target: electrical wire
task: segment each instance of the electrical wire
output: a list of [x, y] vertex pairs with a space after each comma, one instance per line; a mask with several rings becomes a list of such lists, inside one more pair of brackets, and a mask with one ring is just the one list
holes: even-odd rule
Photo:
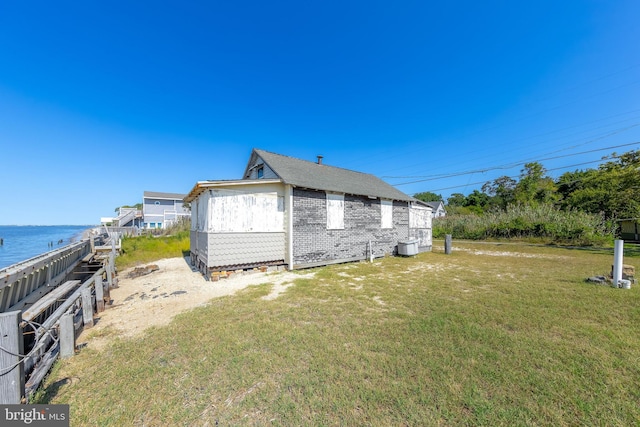
[[[534, 116], [550, 112], [569, 105], [616, 91], [631, 86], [637, 85], [640, 81], [636, 79], [617, 85], [613, 82], [607, 85], [610, 87], [588, 93], [582, 88], [586, 87], [591, 88], [592, 83], [600, 81], [605, 81], [620, 74], [626, 73], [636, 68], [640, 67], [640, 63], [636, 63], [625, 68], [617, 70], [577, 84], [545, 97], [535, 99], [528, 103], [528, 107], [532, 107], [545, 101], [557, 99], [561, 102], [564, 98], [569, 100], [563, 103], [550, 106], [534, 112], [517, 117], [508, 123], [511, 124], [525, 120]], [[477, 130], [466, 137], [483, 134], [504, 126], [505, 124], [499, 125]], [[388, 155], [382, 156], [385, 160], [404, 156], [395, 149], [390, 149]], [[379, 156], [379, 154], [361, 155], [359, 159], [360, 163], [371, 163], [371, 159]], [[562, 95], [567, 93], [574, 93], [568, 98]], [[604, 118], [606, 119], [619, 116], [619, 114]], [[582, 126], [577, 124], [575, 127]], [[601, 119], [596, 121], [605, 120]]]
[[570, 154], [548, 157], [535, 160], [531, 159], [497, 166], [449, 174], [418, 176], [401, 176], [391, 177], [387, 176], [382, 178], [392, 179], [409, 178], [424, 178], [408, 182], [392, 184], [394, 186], [406, 185], [416, 183], [437, 180], [478, 173], [485, 173], [494, 170], [508, 169], [531, 162], [540, 162], [548, 160], [554, 160], [583, 154], [587, 154], [599, 151], [603, 151], [636, 145], [640, 145], [640, 142], [632, 142], [634, 143], [623, 144], [597, 149], [584, 151]]
[[[54, 345], [59, 341], [59, 338], [52, 333], [52, 328], [48, 328], [50, 329], [45, 329], [43, 334], [38, 339], [34, 344], [33, 348], [26, 354], [15, 353], [0, 345], [0, 350], [12, 356], [21, 358], [10, 367], [0, 368], [0, 376], [4, 376], [10, 372], [22, 363], [27, 359], [31, 357], [33, 353], [40, 349], [37, 344], [40, 338], [47, 334], [52, 338]], [[36, 322], [24, 320], [24, 323], [28, 324], [36, 334], [40, 329], [44, 329], [42, 324]], [[33, 326], [36, 325], [37, 327]]]
[[[470, 185], [477, 185], [484, 184], [489, 181], [485, 181], [463, 184], [465, 185], [459, 185], [448, 187], [435, 189], [428, 190], [432, 192], [440, 191], [457, 188], [466, 187]], [[572, 167], [601, 162], [601, 158], [600, 160], [597, 160], [586, 162], [555, 168], [545, 170], [547, 171], [559, 170], [566, 169]], [[519, 178], [521, 176], [518, 175], [514, 176], [508, 176], [508, 178], [515, 179]], [[403, 185], [402, 183], [397, 185]], [[572, 182], [577, 182], [576, 180]]]

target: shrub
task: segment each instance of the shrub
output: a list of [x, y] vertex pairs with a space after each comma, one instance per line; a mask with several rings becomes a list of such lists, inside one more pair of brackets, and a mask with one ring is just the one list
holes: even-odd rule
[[575, 210], [565, 211], [559, 209], [550, 204], [541, 204], [537, 205], [509, 205], [506, 210], [490, 211], [481, 216], [473, 214], [469, 215], [454, 215], [433, 219], [433, 237], [442, 238], [447, 234], [451, 234], [455, 238], [476, 240], [490, 238], [496, 239], [511, 238], [544, 240], [555, 243], [587, 245], [601, 244], [611, 240], [613, 236], [613, 227], [611, 223], [605, 222], [602, 216], [590, 214]]

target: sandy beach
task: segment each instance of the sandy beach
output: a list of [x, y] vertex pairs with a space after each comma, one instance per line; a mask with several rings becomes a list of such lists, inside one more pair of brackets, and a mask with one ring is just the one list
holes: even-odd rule
[[[78, 339], [78, 345], [86, 345], [99, 349], [106, 343], [101, 335], [109, 339], [114, 336], [133, 337], [150, 327], [166, 325], [179, 313], [207, 304], [212, 299], [233, 294], [249, 286], [267, 283], [273, 284], [271, 292], [265, 299], [277, 298], [295, 279], [311, 277], [316, 273], [310, 272], [301, 274], [286, 271], [265, 273], [261, 272], [252, 272], [234, 275], [216, 282], [206, 280], [202, 274], [191, 267], [188, 257], [164, 259], [153, 263], [159, 270], [143, 276], [132, 278], [128, 277], [133, 268], [120, 271], [118, 275], [119, 287], [111, 290], [110, 294], [112, 303], [104, 312], [98, 314], [94, 327], [84, 331]], [[99, 334], [104, 329], [109, 329], [110, 334]]]

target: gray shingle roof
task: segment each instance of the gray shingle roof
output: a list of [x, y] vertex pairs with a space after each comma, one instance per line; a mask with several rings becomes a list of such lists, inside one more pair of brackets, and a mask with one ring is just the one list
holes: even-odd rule
[[258, 149], [253, 150], [286, 184], [312, 189], [358, 195], [371, 196], [389, 199], [407, 201], [414, 201], [416, 200], [373, 175], [307, 161], [269, 152]]
[[442, 204], [444, 208], [444, 205], [442, 201], [431, 201], [429, 202], [424, 202], [428, 205], [434, 210], [438, 209], [438, 207]]

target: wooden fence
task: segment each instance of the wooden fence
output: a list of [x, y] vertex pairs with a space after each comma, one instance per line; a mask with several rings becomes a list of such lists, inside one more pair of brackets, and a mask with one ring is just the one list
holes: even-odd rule
[[109, 234], [117, 233], [122, 236], [133, 237], [138, 236], [142, 234], [142, 229], [136, 226], [125, 227], [105, 226], [106, 229]]
[[92, 240], [83, 240], [5, 268], [0, 271], [0, 312], [15, 311], [33, 303], [51, 288], [59, 285], [73, 270], [82, 259], [92, 252]]
[[[2, 288], [11, 288], [3, 298], [13, 302], [4, 304], [10, 309], [0, 313], [0, 404], [27, 403], [57, 358], [72, 356], [75, 352], [75, 340], [81, 329], [93, 326], [94, 313], [103, 311], [110, 300], [109, 291], [115, 284], [115, 261], [117, 236], [111, 235], [111, 252], [98, 252], [93, 240], [73, 244], [55, 255], [35, 258], [11, 267], [10, 271], [0, 270], [0, 285], [12, 283]], [[67, 280], [75, 267], [81, 266], [91, 262], [97, 269], [90, 270], [91, 276], [85, 280]], [[75, 258], [75, 262], [69, 262], [70, 258]]]

